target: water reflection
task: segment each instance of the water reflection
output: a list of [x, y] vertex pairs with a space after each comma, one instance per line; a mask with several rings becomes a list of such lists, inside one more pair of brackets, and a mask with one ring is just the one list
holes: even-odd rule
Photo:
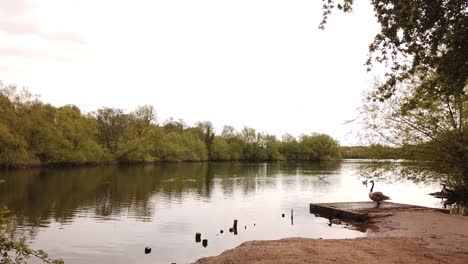
[[[351, 162], [338, 163], [288, 163], [256, 164], [228, 163], [176, 163], [140, 166], [113, 166], [16, 170], [1, 172], [0, 179], [7, 181], [0, 185], [0, 204], [8, 206], [17, 217], [14, 223], [15, 231], [38, 247], [46, 250], [54, 256], [63, 257], [67, 263], [188, 263], [199, 257], [218, 254], [247, 240], [292, 237], [339, 238], [363, 236], [360, 232], [347, 230], [340, 226], [328, 226], [328, 220], [309, 215], [308, 203], [313, 202], [367, 201], [368, 190], [362, 183], [363, 178], [358, 169], [358, 164]], [[436, 184], [417, 185], [412, 183], [381, 181], [379, 187], [397, 201], [429, 206], [440, 206], [426, 194], [438, 188]], [[209, 242], [206, 249], [192, 240], [196, 232], [201, 232]], [[237, 236], [228, 232], [234, 218], [239, 220], [239, 228]], [[143, 249], [149, 245], [153, 253], [144, 256]]]
[[[1, 174], [0, 179], [4, 179], [5, 183], [0, 186], [0, 202], [9, 207], [16, 215], [21, 216], [20, 224], [40, 225], [42, 221], [52, 218], [56, 221], [61, 223], [69, 221], [78, 210], [94, 210], [93, 214], [104, 219], [126, 211], [138, 219], [146, 219], [154, 214], [153, 209], [148, 203], [149, 199], [155, 194], [163, 196], [170, 203], [180, 203], [184, 194], [191, 193], [202, 199], [210, 199], [214, 184], [218, 184], [226, 196], [232, 196], [234, 190], [239, 189], [245, 194], [259, 190], [272, 188], [276, 183], [276, 176], [330, 174], [340, 169], [340, 163], [321, 163], [297, 164], [293, 163], [255, 164], [227, 163], [171, 163], [152, 166], [111, 166], [76, 168], [35, 169], [6, 171]], [[288, 188], [297, 183], [296, 178], [282, 178], [281, 184]], [[324, 185], [311, 179], [302, 181], [300, 185], [311, 184]]]

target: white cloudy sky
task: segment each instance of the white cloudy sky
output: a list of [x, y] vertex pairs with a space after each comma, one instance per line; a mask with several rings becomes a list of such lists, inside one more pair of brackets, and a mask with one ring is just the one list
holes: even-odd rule
[[368, 45], [379, 28], [368, 1], [356, 1], [355, 12], [347, 15], [336, 13], [330, 20], [325, 31], [318, 30], [322, 1], [313, 0], [81, 0], [0, 0], [0, 79], [5, 83], [28, 87], [33, 93], [41, 95], [42, 100], [56, 105], [75, 104], [88, 112], [103, 106], [132, 109], [139, 105], [150, 104], [155, 106], [161, 122], [169, 117], [181, 118], [191, 125], [196, 121], [211, 120], [219, 132], [223, 125], [232, 125], [240, 130], [245, 125], [280, 136], [287, 132], [297, 135], [304, 133], [318, 132], [330, 134], [344, 145], [356, 143], [354, 136], [346, 136], [350, 128], [342, 123], [354, 117], [361, 100], [362, 91], [368, 88], [375, 73], [367, 74], [364, 65]]

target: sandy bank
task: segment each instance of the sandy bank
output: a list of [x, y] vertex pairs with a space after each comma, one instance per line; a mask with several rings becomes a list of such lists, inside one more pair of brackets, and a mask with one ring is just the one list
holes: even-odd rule
[[367, 238], [336, 240], [325, 240], [294, 238], [272, 241], [252, 241], [244, 243], [238, 247], [227, 251], [218, 256], [199, 259], [195, 264], [228, 264], [241, 263], [264, 264], [268, 263], [289, 264], [314, 263], [427, 263], [445, 263], [464, 264], [468, 263], [468, 217], [446, 214], [436, 211], [397, 211], [389, 213], [371, 215], [371, 223], [366, 226]]

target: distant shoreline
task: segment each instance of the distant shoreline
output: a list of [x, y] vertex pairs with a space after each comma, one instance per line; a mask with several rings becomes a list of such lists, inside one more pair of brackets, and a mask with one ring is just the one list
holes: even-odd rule
[[225, 160], [227, 161], [219, 160], [191, 161], [190, 160], [184, 161], [173, 161], [169, 160], [159, 161], [124, 161], [126, 162], [118, 161], [99, 162], [79, 163], [63, 163], [41, 164], [20, 165], [10, 166], [0, 166], [0, 172], [5, 171], [19, 169], [48, 168], [74, 168], [87, 167], [110, 166], [121, 166], [144, 165], [174, 164], [207, 163], [234, 163], [255, 164], [266, 163], [270, 164], [279, 163], [333, 163], [347, 161], [355, 161], [378, 162], [386, 161], [396, 162], [396, 161], [400, 162], [404, 161], [411, 162], [411, 160], [403, 159], [381, 158], [382, 159], [366, 158], [341, 158], [343, 159], [325, 160], [287, 160], [265, 161], [256, 161], [240, 160], [234, 161]]
[[364, 160], [362, 159], [340, 159], [338, 160], [324, 160], [310, 161], [306, 160], [302, 161], [293, 161], [289, 160], [281, 161], [208, 161], [157, 161], [125, 162], [111, 161], [107, 162], [85, 163], [78, 163], [80, 164], [72, 163], [48, 164], [20, 165], [18, 166], [0, 167], [0, 172], [4, 171], [20, 169], [48, 168], [73, 168], [88, 167], [111, 166], [121, 166], [144, 165], [149, 165], [172, 164], [181, 164], [188, 163], [186, 164], [201, 163], [233, 163], [254, 164], [269, 163], [267, 164], [282, 163], [330, 163], [341, 162], [347, 160]]

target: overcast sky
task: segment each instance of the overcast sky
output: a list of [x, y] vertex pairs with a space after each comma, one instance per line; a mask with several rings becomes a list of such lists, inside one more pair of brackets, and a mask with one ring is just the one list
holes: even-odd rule
[[88, 112], [104, 106], [131, 110], [140, 105], [148, 104], [156, 106], [159, 122], [171, 117], [184, 119], [188, 124], [205, 120], [212, 121], [219, 133], [223, 125], [232, 125], [238, 129], [247, 126], [279, 136], [287, 132], [296, 135], [314, 132], [326, 133], [339, 140], [342, 145], [356, 144], [354, 136], [346, 136], [351, 128], [343, 122], [356, 116], [356, 109], [361, 103], [362, 91], [368, 88], [376, 72], [367, 73], [363, 64], [367, 58], [368, 46], [379, 28], [368, 1], [357, 1], [353, 14], [336, 13], [331, 18], [324, 32], [317, 28], [321, 18], [322, 1], [316, 0], [208, 0], [0, 0], [0, 79], [4, 83], [27, 87], [44, 101], [55, 105], [74, 104]]

